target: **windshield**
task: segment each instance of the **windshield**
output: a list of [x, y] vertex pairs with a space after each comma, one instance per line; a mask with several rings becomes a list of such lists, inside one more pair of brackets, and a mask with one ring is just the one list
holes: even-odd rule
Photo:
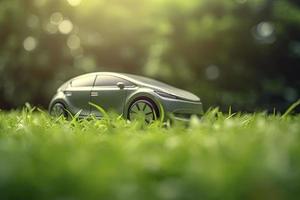
[[176, 88], [167, 84], [150, 78], [147, 78], [142, 76], [127, 74], [125, 75], [128, 76], [128, 77], [136, 80], [148, 85], [150, 85], [163, 88], [168, 89], [174, 89]]
[[187, 91], [174, 87], [162, 82], [149, 78], [148, 78], [141, 76], [136, 75], [126, 74], [127, 77], [137, 81], [148, 86], [153, 88], [157, 88], [159, 90], [164, 90], [162, 91], [173, 95], [174, 95], [183, 99], [185, 99], [193, 101], [200, 101], [199, 97]]

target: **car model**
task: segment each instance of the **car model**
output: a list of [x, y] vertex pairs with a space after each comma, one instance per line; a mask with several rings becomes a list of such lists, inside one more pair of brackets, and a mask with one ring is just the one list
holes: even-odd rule
[[74, 115], [78, 113], [80, 117], [85, 117], [93, 115], [98, 118], [103, 117], [103, 113], [92, 104], [98, 105], [106, 111], [114, 111], [122, 115], [129, 120], [134, 120], [142, 116], [147, 124], [156, 119], [166, 120], [170, 116], [175, 119], [187, 121], [193, 115], [201, 115], [203, 112], [202, 104], [199, 97], [189, 92], [174, 87], [162, 82], [141, 76], [123, 73], [103, 72], [96, 72], [83, 75], [74, 78], [66, 82], [58, 88], [57, 92], [52, 99], [49, 106], [49, 111], [51, 115], [59, 116], [62, 115], [67, 117], [70, 113]]

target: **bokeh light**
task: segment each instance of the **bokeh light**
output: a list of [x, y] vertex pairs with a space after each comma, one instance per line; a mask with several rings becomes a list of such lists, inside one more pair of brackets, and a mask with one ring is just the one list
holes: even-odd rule
[[67, 44], [70, 49], [73, 50], [79, 49], [80, 47], [81, 42], [79, 37], [76, 35], [70, 35], [67, 41]]
[[58, 27], [60, 32], [63, 34], [67, 34], [71, 33], [71, 32], [73, 29], [73, 25], [71, 21], [69, 20], [63, 20], [59, 25]]
[[35, 15], [30, 15], [27, 20], [27, 26], [30, 28], [37, 28], [39, 24], [39, 18]]
[[26, 51], [33, 51], [37, 46], [37, 40], [33, 37], [30, 36], [26, 38], [23, 43], [23, 46]]
[[63, 20], [63, 16], [60, 12], [56, 12], [52, 14], [50, 18], [50, 22], [55, 25], [59, 25]]
[[262, 43], [272, 43], [274, 42], [276, 38], [275, 37], [275, 28], [273, 24], [273, 23], [266, 21], [262, 21], [264, 22], [259, 23], [254, 29], [253, 33], [256, 40]]
[[271, 36], [274, 32], [274, 28], [273, 24], [272, 24], [269, 22], [261, 22], [261, 23], [257, 25], [257, 33], [262, 37], [266, 38]]
[[207, 79], [210, 80], [215, 80], [219, 78], [220, 74], [220, 72], [219, 67], [218, 67], [214, 65], [211, 65], [207, 67], [205, 72], [206, 74]]
[[51, 23], [47, 23], [45, 27], [45, 31], [51, 34], [54, 34], [58, 32], [58, 27], [55, 25]]
[[237, 3], [242, 4], [244, 4], [248, 1], [246, 0], [236, 0]]

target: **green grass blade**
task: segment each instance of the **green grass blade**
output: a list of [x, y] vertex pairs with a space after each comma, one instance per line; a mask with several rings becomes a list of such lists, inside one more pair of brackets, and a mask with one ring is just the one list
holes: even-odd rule
[[105, 110], [106, 109], [104, 109], [100, 106], [91, 102], [89, 102], [89, 106], [90, 105], [96, 108], [103, 116], [105, 118], [109, 119], [109, 115], [108, 114]]
[[282, 118], [286, 118], [296, 107], [300, 105], [300, 98], [299, 100], [292, 104], [282, 116]]

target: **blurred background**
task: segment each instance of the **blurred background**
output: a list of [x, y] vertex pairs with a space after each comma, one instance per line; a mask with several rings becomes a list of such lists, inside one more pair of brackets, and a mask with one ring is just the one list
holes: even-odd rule
[[0, 0], [0, 109], [12, 109], [22, 107], [26, 102], [47, 108], [49, 102], [59, 85], [72, 77], [85, 73], [97, 71], [112, 71], [138, 74], [152, 77], [193, 92], [200, 96], [206, 107], [217, 106], [226, 111], [231, 106], [234, 111], [243, 111], [276, 110], [283, 111], [292, 103], [300, 98], [300, 0], [130, 0]]

